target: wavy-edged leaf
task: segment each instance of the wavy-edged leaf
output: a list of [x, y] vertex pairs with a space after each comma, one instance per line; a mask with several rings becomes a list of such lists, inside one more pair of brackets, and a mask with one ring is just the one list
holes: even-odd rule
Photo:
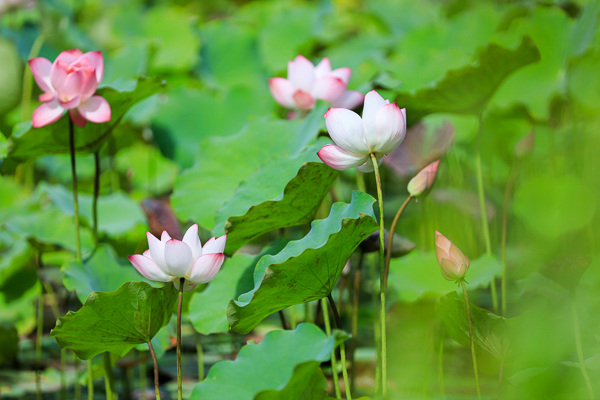
[[205, 380], [196, 385], [190, 400], [221, 399], [252, 400], [256, 398], [263, 400], [282, 398], [273, 391], [285, 392], [287, 399], [298, 399], [309, 388], [322, 384], [324, 380], [314, 377], [318, 372], [317, 368], [321, 362], [329, 360], [332, 351], [335, 347], [335, 336], [328, 337], [319, 328], [312, 324], [302, 323], [293, 331], [273, 331], [268, 333], [260, 344], [250, 344], [242, 348], [235, 361], [220, 361], [213, 366]]
[[529, 37], [524, 37], [516, 49], [508, 49], [493, 43], [489, 44], [480, 51], [475, 62], [462, 68], [449, 71], [444, 77], [432, 85], [413, 91], [397, 93], [395, 99], [398, 105], [409, 110], [407, 114], [408, 121], [411, 125], [427, 115], [436, 113], [478, 114], [484, 109], [488, 101], [505, 78], [520, 68], [539, 60], [540, 56], [538, 49]]
[[[228, 236], [225, 254], [230, 255], [236, 252], [241, 246], [260, 235], [277, 229], [309, 223], [313, 218], [339, 172], [320, 162], [302, 162], [307, 158], [312, 159], [317, 157], [313, 147], [307, 149], [310, 154], [291, 158], [286, 156], [276, 157], [240, 184], [234, 195], [216, 215], [217, 225], [212, 234], [221, 234], [219, 228], [223, 227]], [[268, 198], [273, 200], [263, 201]], [[282, 193], [281, 188], [285, 185]]]
[[[160, 78], [140, 78], [133, 84], [116, 82], [110, 87], [105, 87], [98, 90], [97, 94], [105, 98], [110, 103], [112, 115], [109, 122], [99, 124], [89, 123], [83, 129], [75, 125], [75, 145], [78, 153], [92, 152], [97, 150], [119, 124], [126, 113], [134, 104], [162, 90], [166, 86]], [[15, 125], [11, 136], [6, 144], [8, 157], [19, 160], [33, 159], [48, 154], [69, 153], [69, 126], [68, 117], [63, 116], [59, 121], [40, 128], [32, 128], [31, 121], [25, 122]]]
[[134, 347], [139, 344], [145, 343], [152, 339], [162, 327], [169, 323], [177, 298], [177, 291], [172, 284], [168, 284], [161, 288], [155, 288], [144, 282], [127, 282], [117, 290], [113, 292], [92, 292], [81, 309], [76, 312], [68, 312], [66, 316], [58, 318], [56, 327], [51, 331], [51, 336], [55, 338], [60, 348], [70, 348], [82, 359], [88, 359], [100, 353], [108, 351], [122, 357]]
[[335, 203], [327, 219], [312, 222], [310, 232], [302, 239], [290, 242], [281, 252], [274, 256], [268, 255], [261, 258], [254, 272], [255, 289], [241, 295], [238, 300], [232, 300], [229, 304], [227, 312], [229, 321], [233, 330], [239, 333], [247, 333], [259, 322], [272, 313], [293, 305], [323, 298], [331, 292], [346, 262], [356, 247], [369, 235], [378, 228], [373, 213], [374, 198], [362, 192], [353, 191], [351, 204]]
[[192, 219], [207, 229], [212, 229], [215, 225], [214, 214], [234, 193], [240, 182], [251, 174], [263, 164], [277, 154], [285, 153], [296, 155], [312, 142], [324, 125], [323, 114], [327, 108], [322, 104], [315, 107], [305, 120], [274, 120], [266, 118], [258, 118], [249, 122], [238, 134], [226, 137], [208, 137], [202, 142], [193, 167], [185, 171], [178, 177], [171, 199], [174, 211], [184, 220]]

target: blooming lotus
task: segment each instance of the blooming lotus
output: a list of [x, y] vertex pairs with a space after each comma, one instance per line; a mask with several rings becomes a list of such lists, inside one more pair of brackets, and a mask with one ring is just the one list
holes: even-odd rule
[[33, 112], [32, 123], [34, 128], [45, 126], [58, 120], [63, 114], [65, 110], [69, 110], [70, 117], [75, 124], [84, 127], [87, 121], [98, 123], [106, 122], [111, 119], [111, 110], [107, 100], [94, 94], [103, 77], [104, 69], [103, 57], [100, 51], [95, 51], [84, 53], [77, 49], [72, 49], [60, 53], [52, 64], [47, 58], [39, 57], [29, 60], [29, 65], [36, 83], [45, 92], [38, 97], [42, 104]]
[[150, 280], [164, 282], [173, 282], [179, 288], [180, 278], [185, 278], [186, 282], [184, 290], [188, 291], [193, 289], [195, 285], [209, 282], [216, 276], [224, 261], [224, 250], [226, 242], [226, 235], [217, 238], [213, 237], [202, 247], [198, 234], [198, 225], [194, 224], [186, 232], [182, 241], [171, 238], [167, 232], [163, 231], [160, 240], [147, 231], [147, 235], [149, 247], [142, 255], [137, 254], [129, 256], [129, 260], [141, 275]]
[[335, 107], [354, 108], [363, 102], [364, 96], [358, 91], [346, 90], [352, 73], [351, 69], [347, 67], [332, 70], [330, 60], [326, 57], [316, 66], [302, 55], [297, 55], [294, 61], [288, 61], [288, 78], [277, 77], [269, 79], [269, 88], [276, 101], [284, 107], [305, 110], [309, 110], [314, 107], [318, 99], [328, 101]]
[[437, 172], [439, 164], [439, 159], [427, 166], [423, 169], [413, 178], [410, 181], [407, 188], [409, 193], [414, 197], [423, 197], [427, 195], [431, 189], [435, 181], [437, 176]]
[[325, 115], [326, 125], [330, 137], [337, 145], [326, 145], [317, 153], [321, 160], [332, 168], [339, 170], [344, 170], [355, 167], [362, 172], [372, 172], [374, 168], [369, 156], [374, 153], [380, 165], [384, 155], [394, 150], [403, 141], [406, 130], [406, 110], [398, 107], [395, 103], [391, 103], [373, 90], [366, 94], [362, 118], [351, 110], [340, 108], [330, 108]]
[[435, 249], [438, 262], [441, 268], [443, 277], [448, 280], [455, 281], [463, 279], [469, 267], [470, 262], [468, 257], [462, 253], [460, 249], [439, 232], [435, 231]]

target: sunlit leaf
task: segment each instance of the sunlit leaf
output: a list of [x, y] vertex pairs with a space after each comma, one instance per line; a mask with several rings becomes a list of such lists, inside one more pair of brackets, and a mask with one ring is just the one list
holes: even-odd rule
[[81, 359], [88, 359], [100, 353], [108, 351], [122, 357], [134, 347], [139, 344], [145, 343], [152, 339], [160, 329], [170, 321], [177, 299], [177, 290], [170, 283], [159, 289], [154, 288], [144, 282], [128, 282], [113, 292], [92, 292], [81, 309], [76, 312], [68, 312], [66, 316], [59, 318], [56, 326], [51, 333], [61, 348], [71, 348]]
[[0, 69], [0, 86], [2, 89], [0, 92], [0, 115], [2, 115], [17, 105], [20, 99], [22, 77], [22, 66], [20, 58], [16, 48], [10, 41], [3, 38], [0, 41], [0, 60], [2, 60], [2, 66]]

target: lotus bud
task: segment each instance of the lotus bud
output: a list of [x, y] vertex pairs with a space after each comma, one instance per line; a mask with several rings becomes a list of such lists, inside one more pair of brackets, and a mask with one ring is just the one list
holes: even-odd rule
[[519, 141], [515, 147], [514, 153], [517, 158], [522, 158], [528, 155], [533, 151], [535, 144], [535, 132], [531, 131], [529, 134]]
[[470, 262], [467, 256], [463, 254], [459, 248], [457, 247], [443, 235], [437, 231], [435, 233], [435, 249], [438, 262], [441, 268], [441, 271], [444, 278], [451, 281], [458, 281], [463, 279], [469, 267]]
[[407, 188], [408, 191], [412, 196], [417, 198], [426, 196], [431, 189], [436, 179], [439, 162], [439, 159], [424, 168], [414, 177], [410, 181]]

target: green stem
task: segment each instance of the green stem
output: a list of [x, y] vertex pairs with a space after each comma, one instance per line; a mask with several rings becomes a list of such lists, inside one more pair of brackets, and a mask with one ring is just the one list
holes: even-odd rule
[[293, 304], [292, 306], [288, 307], [290, 320], [290, 324], [291, 330], [295, 330], [297, 325], [297, 317], [295, 307]]
[[504, 360], [502, 360], [500, 366], [499, 376], [498, 383], [498, 399], [501, 400], [502, 398], [502, 388], [503, 380], [504, 364]]
[[93, 374], [93, 367], [92, 358], [91, 358], [87, 360], [87, 367], [88, 379], [87, 383], [88, 391], [88, 400], [93, 400], [94, 398]]
[[471, 317], [470, 308], [466, 287], [463, 279], [461, 279], [460, 282], [462, 286], [463, 291], [465, 300], [469, 330], [470, 341], [472, 357], [476, 384], [478, 399], [481, 400], [480, 388], [479, 383], [477, 363], [474, 342]]
[[[491, 243], [489, 226], [487, 216], [483, 183], [481, 156], [481, 144], [483, 128], [483, 115], [479, 114], [479, 127], [478, 140], [476, 150], [476, 162], [477, 176], [478, 194], [480, 206], [481, 218], [486, 250], [486, 254], [490, 256], [492, 255]], [[495, 280], [491, 280], [491, 291], [493, 307], [495, 313], [498, 314], [498, 305], [497, 292]]]
[[[24, 121], [30, 119], [31, 99], [33, 84], [32, 74], [31, 70], [28, 65], [26, 65], [23, 76], [23, 87], [21, 105], [21, 120]], [[35, 40], [31, 48], [28, 58], [30, 60], [34, 58], [38, 55], [41, 48], [45, 40], [44, 34], [42, 32]]]
[[352, 364], [351, 375], [351, 390], [354, 390], [355, 386], [355, 380], [356, 368], [355, 357], [354, 357], [357, 345], [358, 323], [358, 309], [359, 305], [360, 283], [361, 272], [364, 259], [364, 254], [361, 250], [358, 264], [354, 275], [353, 290], [353, 295], [351, 332], [352, 336], [350, 350], [350, 356], [349, 358]]
[[506, 252], [507, 230], [508, 206], [515, 180], [518, 163], [518, 159], [514, 165], [510, 174], [505, 190], [503, 209], [502, 230], [501, 253], [501, 260], [503, 268], [501, 285], [502, 305], [502, 315], [506, 318], [507, 308], [506, 283], [507, 279], [506, 266]]
[[178, 390], [178, 400], [182, 400], [182, 385], [181, 362], [181, 320], [182, 306], [183, 290], [185, 282], [185, 278], [180, 278], [179, 295], [178, 299], [177, 318], [177, 368]]
[[[344, 385], [347, 399], [352, 400], [346, 364], [345, 350], [345, 346], [343, 340], [340, 345], [340, 353], [342, 365], [342, 372], [344, 381]], [[337, 330], [342, 330], [341, 320], [335, 303], [331, 293], [327, 296], [332, 309]]]
[[112, 369], [111, 357], [109, 352], [104, 352], [103, 357], [105, 376], [105, 380], [106, 396], [107, 400], [113, 400], [114, 379]]
[[93, 201], [92, 205], [93, 221], [93, 233], [96, 247], [98, 247], [99, 242], [98, 235], [98, 201], [100, 186], [100, 177], [101, 171], [99, 150], [94, 153], [95, 169], [94, 184]]
[[314, 323], [314, 320], [312, 311], [311, 302], [306, 302], [305, 304], [304, 302], [305, 314], [305, 322], [310, 323]]
[[61, 349], [60, 355], [60, 359], [61, 377], [60, 375], [61, 382], [60, 387], [61, 385], [60, 398], [62, 400], [66, 400], [67, 396], [66, 379], [66, 372], [67, 356], [66, 349]]
[[197, 339], [196, 346], [198, 362], [198, 381], [201, 382], [204, 380], [204, 367], [203, 354], [203, 350], [201, 342], [201, 335], [197, 333]]
[[[375, 393], [379, 394], [381, 391], [381, 364], [378, 362], [381, 358], [381, 347], [379, 346], [381, 335], [381, 324], [374, 317], [373, 322], [374, 339], [377, 356], [375, 375]], [[371, 259], [367, 260], [369, 267], [369, 273], [372, 285], [371, 290], [371, 298], [373, 311], [373, 315], [377, 315], [380, 309], [378, 302], [377, 292], [379, 285], [376, 280], [377, 270], [376, 263]]]
[[74, 381], [75, 388], [74, 392], [75, 398], [75, 400], [80, 400], [81, 398], [81, 386], [79, 382], [78, 371], [79, 373], [79, 358], [74, 352], [72, 353], [74, 366], [75, 382]]
[[409, 195], [408, 197], [401, 206], [395, 216], [390, 229], [387, 247], [385, 262], [385, 272], [384, 287], [387, 294], [387, 286], [389, 271], [389, 267], [391, 259], [391, 254], [392, 250], [394, 233], [399, 219], [402, 214], [409, 203], [413, 196]]
[[[154, 380], [155, 386], [156, 400], [160, 400], [159, 379], [159, 373], [157, 359], [151, 341], [148, 341], [147, 343], [150, 351], [154, 366]], [[144, 392], [145, 390], [145, 386], [142, 388]]]
[[[341, 393], [339, 385], [339, 380], [337, 368], [337, 362], [336, 358], [335, 349], [331, 352], [331, 362], [333, 379], [333, 383], [335, 394], [337, 399], [341, 399]], [[323, 317], [326, 331], [328, 337], [332, 336], [331, 335], [331, 327], [329, 318], [329, 314], [327, 305], [327, 301], [324, 297], [321, 300], [321, 305], [323, 313]]]
[[72, 119], [68, 116], [69, 122], [69, 140], [70, 148], [71, 166], [73, 185], [73, 197], [74, 211], [75, 233], [76, 238], [77, 258], [78, 261], [81, 261], [81, 247], [79, 227], [79, 218], [78, 195], [78, 190], [76, 169], [75, 148], [75, 144], [74, 125]]
[[386, 327], [386, 297], [385, 282], [384, 235], [384, 225], [383, 202], [381, 180], [377, 160], [375, 155], [371, 153], [371, 158], [374, 168], [376, 179], [380, 218], [380, 286], [381, 308], [380, 312], [381, 332], [381, 384], [382, 396], [385, 398], [387, 394], [387, 350]]
[[366, 192], [366, 186], [365, 182], [364, 175], [363, 173], [357, 170], [356, 171], [356, 180], [357, 188], [359, 191], [367, 193]]
[[35, 358], [36, 364], [36, 398], [40, 400], [42, 399], [41, 382], [41, 356], [42, 346], [43, 324], [43, 318], [44, 306], [43, 295], [44, 297], [43, 285], [40, 285], [40, 295], [38, 303], [37, 323], [36, 340]]
[[440, 344], [438, 354], [438, 376], [441, 395], [444, 400], [446, 399], [443, 368], [443, 360], [444, 348], [445, 332], [440, 340]]
[[582, 346], [578, 312], [575, 300], [574, 294], [571, 299], [571, 305], [576, 347], [580, 369], [587, 387], [588, 392], [590, 400], [594, 400], [595, 398], [591, 382], [586, 368], [584, 359]]

